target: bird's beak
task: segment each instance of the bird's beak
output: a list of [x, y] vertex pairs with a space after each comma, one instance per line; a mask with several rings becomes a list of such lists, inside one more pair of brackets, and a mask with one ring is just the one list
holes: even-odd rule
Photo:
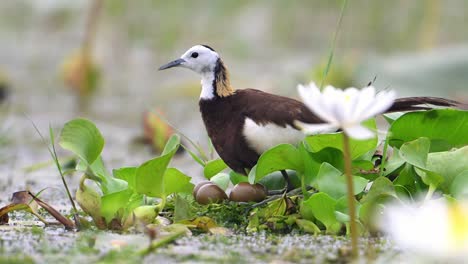
[[164, 70], [170, 68], [180, 66], [183, 62], [184, 64], [185, 60], [180, 58], [178, 59], [177, 59], [166, 64], [160, 67], [159, 70]]

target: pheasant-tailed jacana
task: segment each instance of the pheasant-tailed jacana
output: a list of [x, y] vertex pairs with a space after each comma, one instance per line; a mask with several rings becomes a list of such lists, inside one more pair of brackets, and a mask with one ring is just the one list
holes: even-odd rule
[[[290, 98], [268, 93], [254, 89], [247, 89], [235, 90], [231, 85], [228, 70], [217, 52], [211, 47], [204, 45], [196, 45], [184, 53], [180, 58], [161, 66], [159, 70], [175, 67], [182, 67], [190, 69], [201, 75], [201, 82], [202, 88], [199, 105], [203, 120], [209, 136], [218, 154], [231, 169], [239, 173], [244, 174], [256, 164], [260, 155], [271, 147], [283, 143], [295, 144], [302, 140], [305, 136], [295, 124], [295, 120], [305, 123], [323, 123], [323, 121], [314, 114], [301, 102]], [[421, 104], [430, 104], [440, 106], [458, 106], [457, 102], [441, 98], [427, 97], [409, 97], [396, 100], [394, 104], [387, 112], [418, 110], [431, 108]], [[289, 183], [286, 172], [282, 171], [283, 175]]]

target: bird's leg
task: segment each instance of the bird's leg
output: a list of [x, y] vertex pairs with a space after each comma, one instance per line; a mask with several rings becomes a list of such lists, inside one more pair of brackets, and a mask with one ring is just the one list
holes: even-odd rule
[[286, 184], [285, 188], [285, 192], [288, 192], [292, 190], [293, 188], [290, 178], [286, 171], [287, 170], [281, 170], [281, 174], [282, 174], [285, 180]]
[[285, 180], [286, 184], [285, 188], [280, 190], [269, 190], [267, 194], [268, 194], [268, 196], [280, 195], [288, 192], [292, 190], [293, 188], [293, 186], [290, 180], [289, 176], [286, 171], [287, 170], [281, 170], [281, 174], [282, 174]]

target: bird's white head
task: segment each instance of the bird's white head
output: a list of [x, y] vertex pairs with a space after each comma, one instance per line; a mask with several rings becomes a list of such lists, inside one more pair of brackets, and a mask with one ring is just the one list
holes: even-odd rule
[[204, 45], [197, 45], [192, 47], [183, 54], [180, 58], [166, 64], [160, 67], [159, 70], [163, 70], [174, 67], [182, 67], [190, 69], [197, 73], [202, 74], [202, 75], [214, 71], [219, 57], [218, 53], [214, 51], [211, 47]]
[[211, 47], [204, 45], [196, 45], [188, 50], [179, 58], [160, 67], [159, 70], [163, 70], [174, 67], [182, 67], [190, 69], [201, 75], [201, 79], [202, 89], [200, 97], [202, 99], [208, 100], [220, 97], [226, 97], [233, 94], [234, 90], [230, 84], [229, 74], [218, 54]]

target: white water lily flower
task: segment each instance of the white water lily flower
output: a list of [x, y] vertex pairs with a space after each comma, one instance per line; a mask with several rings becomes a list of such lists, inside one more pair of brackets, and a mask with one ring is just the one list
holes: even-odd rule
[[309, 85], [298, 85], [298, 91], [304, 103], [309, 109], [326, 122], [326, 124], [312, 124], [298, 123], [307, 134], [313, 134], [335, 131], [340, 128], [349, 136], [356, 139], [366, 139], [374, 137], [374, 132], [361, 125], [362, 122], [368, 119], [384, 112], [391, 107], [396, 97], [395, 91], [383, 91], [376, 94], [374, 86], [369, 86], [359, 90], [355, 88], [349, 88], [342, 90], [327, 85], [322, 93], [313, 81]]
[[423, 257], [436, 258], [447, 260], [468, 259], [468, 203], [449, 202], [443, 199], [427, 201], [419, 207], [415, 205], [409, 206], [394, 205], [386, 208], [382, 217], [379, 222], [380, 227], [390, 236], [402, 250], [418, 254]]

